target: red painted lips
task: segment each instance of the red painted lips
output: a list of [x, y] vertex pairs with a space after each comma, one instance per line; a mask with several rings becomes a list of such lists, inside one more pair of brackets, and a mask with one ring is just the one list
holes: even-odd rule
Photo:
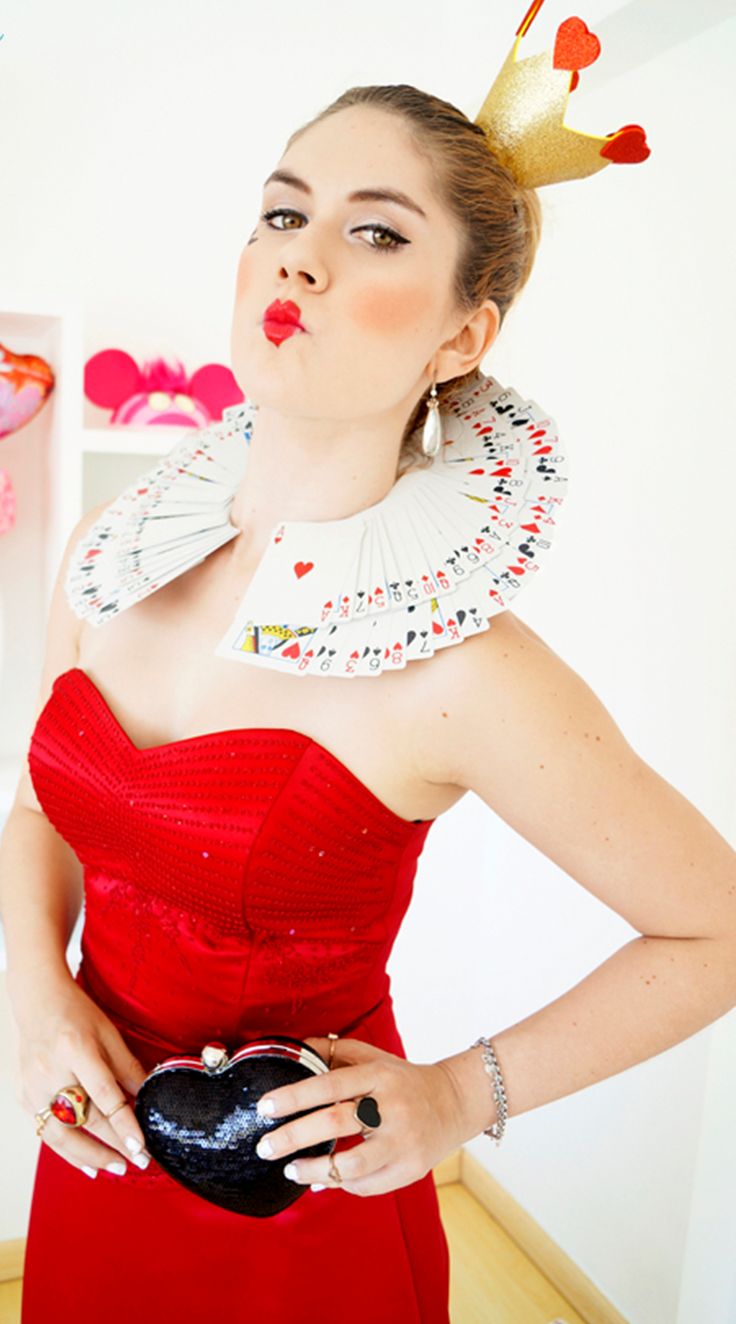
[[286, 301], [274, 300], [265, 311], [263, 319], [263, 327], [265, 335], [275, 344], [279, 344], [297, 331], [304, 332], [305, 330], [300, 321], [300, 308], [292, 301]]

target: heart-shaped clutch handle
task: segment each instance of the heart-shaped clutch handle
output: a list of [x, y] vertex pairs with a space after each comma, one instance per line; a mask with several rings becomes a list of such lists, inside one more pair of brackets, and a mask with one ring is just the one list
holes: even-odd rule
[[[191, 1056], [171, 1057], [158, 1064], [142, 1082], [133, 1105], [150, 1154], [168, 1175], [191, 1192], [221, 1207], [252, 1217], [266, 1217], [279, 1213], [305, 1194], [309, 1187], [283, 1177], [283, 1162], [261, 1159], [255, 1151], [261, 1135], [312, 1109], [273, 1119], [259, 1116], [255, 1106], [262, 1095], [290, 1083], [326, 1072], [329, 1068], [320, 1055], [299, 1039], [278, 1035], [246, 1043], [229, 1058], [226, 1046], [217, 1040], [204, 1045], [199, 1058]], [[324, 1156], [335, 1150], [336, 1138], [297, 1151], [288, 1158]]]

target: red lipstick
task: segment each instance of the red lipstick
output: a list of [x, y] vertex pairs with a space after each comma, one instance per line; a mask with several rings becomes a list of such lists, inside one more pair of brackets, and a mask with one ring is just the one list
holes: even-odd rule
[[300, 310], [297, 304], [292, 301], [281, 301], [276, 299], [266, 309], [263, 316], [263, 328], [266, 335], [273, 343], [278, 344], [296, 332], [305, 330], [300, 321]]

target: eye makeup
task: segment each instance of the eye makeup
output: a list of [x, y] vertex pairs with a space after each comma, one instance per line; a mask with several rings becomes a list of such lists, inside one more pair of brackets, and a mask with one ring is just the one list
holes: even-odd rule
[[[388, 245], [375, 243], [367, 245], [377, 252], [385, 253], [396, 252], [402, 246], [411, 242], [390, 227], [376, 223], [368, 223], [362, 226], [355, 227], [353, 232], [359, 232], [363, 230], [388, 235], [392, 242]], [[273, 229], [284, 231], [284, 227], [270, 225], [272, 218], [289, 215], [303, 217], [303, 214], [292, 208], [278, 207], [267, 210], [261, 214], [261, 220], [265, 221]]]

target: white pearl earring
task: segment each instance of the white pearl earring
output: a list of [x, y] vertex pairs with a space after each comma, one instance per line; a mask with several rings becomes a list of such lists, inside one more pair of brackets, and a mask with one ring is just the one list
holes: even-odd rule
[[422, 439], [422, 452], [429, 457], [435, 457], [439, 452], [443, 444], [443, 433], [436, 382], [433, 382], [429, 398], [427, 404], [428, 410], [424, 425]]

